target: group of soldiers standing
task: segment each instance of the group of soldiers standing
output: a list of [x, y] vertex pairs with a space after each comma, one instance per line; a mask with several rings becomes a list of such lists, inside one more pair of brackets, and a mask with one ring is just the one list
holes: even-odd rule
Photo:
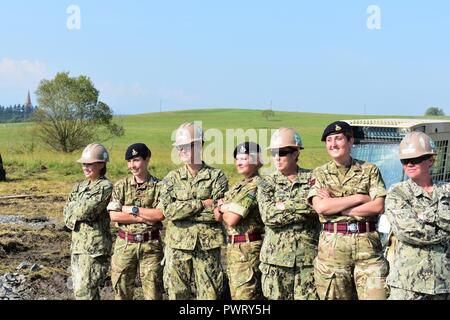
[[[300, 134], [291, 128], [280, 128], [273, 134], [269, 148], [276, 171], [268, 176], [258, 175], [262, 164], [260, 146], [253, 142], [240, 143], [234, 150], [235, 166], [242, 179], [229, 188], [225, 173], [202, 162], [203, 132], [195, 123], [184, 123], [177, 131], [174, 145], [184, 165], [169, 173], [161, 182], [147, 170], [152, 153], [144, 143], [132, 144], [124, 155], [132, 175], [113, 185], [105, 176], [109, 154], [101, 144], [90, 144], [79, 159], [87, 180], [76, 185], [69, 196], [64, 212], [66, 226], [72, 231], [71, 259], [75, 299], [100, 299], [99, 290], [107, 275], [112, 247], [110, 221], [117, 223], [118, 231], [111, 260], [111, 279], [116, 299], [133, 299], [136, 276], [139, 272], [145, 299], [162, 299], [164, 291], [171, 300], [196, 298], [203, 300], [220, 299], [224, 294], [224, 271], [227, 275], [231, 299], [317, 300], [340, 299], [450, 299], [450, 185], [433, 181], [429, 173], [437, 151], [433, 142], [425, 133], [413, 132], [406, 135], [400, 145], [400, 158], [409, 180], [395, 185], [387, 192], [378, 168], [374, 165], [351, 157], [351, 149], [354, 141], [350, 124], [338, 121], [327, 126], [322, 137], [331, 161], [311, 171], [297, 166], [303, 146]], [[376, 228], [379, 216], [385, 212], [392, 225], [395, 242], [394, 259], [388, 263], [384, 256], [379, 234]], [[227, 242], [225, 272], [221, 261], [221, 246]], [[160, 235], [164, 225], [164, 244]]]

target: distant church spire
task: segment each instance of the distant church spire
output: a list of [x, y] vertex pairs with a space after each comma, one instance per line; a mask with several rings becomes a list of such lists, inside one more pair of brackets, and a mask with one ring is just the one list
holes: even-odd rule
[[27, 98], [25, 104], [25, 108], [30, 109], [28, 108], [33, 108], [32, 102], [31, 101], [30, 92], [28, 89], [28, 93]]

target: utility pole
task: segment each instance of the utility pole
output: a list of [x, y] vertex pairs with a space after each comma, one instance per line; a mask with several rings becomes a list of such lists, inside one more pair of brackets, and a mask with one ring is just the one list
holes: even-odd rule
[[160, 113], [162, 113], [162, 99], [160, 99]]

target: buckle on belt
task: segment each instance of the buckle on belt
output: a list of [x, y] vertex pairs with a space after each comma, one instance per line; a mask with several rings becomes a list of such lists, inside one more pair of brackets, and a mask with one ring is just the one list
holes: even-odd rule
[[144, 239], [144, 238], [143, 234], [135, 234], [134, 236], [134, 240], [138, 242], [142, 242]]
[[347, 223], [347, 232], [355, 233], [359, 232], [359, 226], [357, 222], [350, 222], [352, 223]]

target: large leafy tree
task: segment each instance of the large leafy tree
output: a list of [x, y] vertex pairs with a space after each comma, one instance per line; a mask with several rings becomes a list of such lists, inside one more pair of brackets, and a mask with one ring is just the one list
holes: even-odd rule
[[82, 75], [77, 77], [70, 77], [68, 72], [57, 73], [54, 79], [41, 81], [36, 92], [38, 105], [34, 115], [36, 123], [36, 135], [47, 145], [56, 151], [71, 152], [86, 146], [87, 144], [97, 141], [106, 140], [114, 136], [121, 136], [124, 132], [123, 128], [113, 122], [113, 112], [107, 104], [98, 100], [99, 92], [94, 86], [90, 78]]

